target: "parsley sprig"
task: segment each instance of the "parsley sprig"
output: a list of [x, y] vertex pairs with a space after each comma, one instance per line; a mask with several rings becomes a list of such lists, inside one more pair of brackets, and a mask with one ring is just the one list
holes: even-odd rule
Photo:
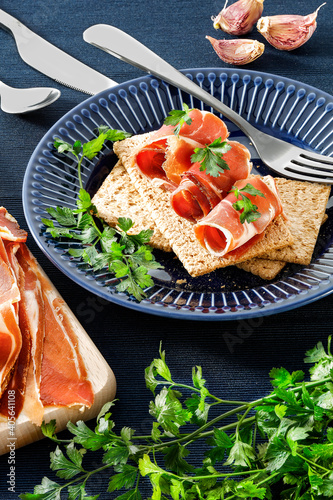
[[123, 139], [131, 135], [122, 131], [100, 127], [98, 137], [84, 144], [77, 140], [73, 145], [57, 138], [54, 143], [59, 153], [71, 153], [76, 159], [78, 164], [77, 169], [80, 188], [75, 209], [64, 207], [50, 207], [46, 209], [51, 218], [43, 218], [42, 221], [53, 238], [67, 238], [74, 242], [80, 243], [76, 249], [75, 244], [67, 251], [73, 258], [81, 258], [95, 270], [99, 270], [105, 267], [121, 281], [116, 287], [119, 292], [127, 291], [140, 301], [146, 296], [143, 289], [153, 285], [152, 279], [147, 271], [163, 267], [155, 260], [151, 247], [147, 246], [153, 233], [153, 230], [143, 230], [136, 234], [127, 234], [133, 226], [131, 219], [123, 217], [118, 219], [116, 227], [112, 228], [97, 216], [97, 210], [91, 200], [90, 194], [83, 187], [81, 172], [82, 163], [85, 158], [91, 160], [98, 154], [107, 140], [114, 141]]
[[[231, 146], [226, 141], [222, 141], [221, 137], [215, 140], [211, 143], [202, 148], [195, 148], [194, 153], [191, 157], [192, 163], [198, 162], [201, 163], [200, 171], [206, 171], [207, 174], [217, 178], [225, 170], [230, 170], [226, 162], [223, 158], [223, 154], [230, 150]], [[184, 123], [191, 125], [192, 120], [189, 114], [192, 111], [185, 102], [182, 110], [171, 110], [163, 123], [166, 125], [170, 125], [175, 126], [174, 135], [179, 136], [181, 128]]]
[[234, 194], [237, 200], [232, 206], [235, 210], [240, 212], [240, 222], [243, 224], [245, 221], [249, 223], [259, 219], [261, 215], [256, 205], [252, 203], [250, 199], [245, 193], [255, 196], [265, 197], [263, 193], [259, 190], [255, 188], [249, 183], [240, 189], [234, 186], [229, 192]]
[[[210, 393], [200, 367], [192, 367], [192, 382], [188, 384], [174, 380], [162, 349], [145, 372], [146, 387], [154, 394], [148, 410], [154, 421], [149, 435], [137, 435], [134, 429], [125, 426], [117, 434], [110, 409], [114, 403], [107, 403], [99, 413], [94, 430], [82, 421], [67, 426], [73, 437], [63, 441], [55, 433], [55, 421], [42, 425], [43, 434], [58, 443], [55, 451], [51, 453], [51, 468], [62, 482], [44, 478], [41, 484], [35, 487], [34, 492], [20, 495], [21, 500], [59, 500], [66, 490], [70, 500], [96, 500], [101, 490], [101, 471], [109, 470], [107, 491], [119, 500], [142, 500], [143, 477], [149, 478], [151, 485], [151, 499], [156, 500], [198, 500], [273, 499], [271, 486], [280, 486], [282, 499], [307, 500], [333, 498], [333, 357], [330, 350], [331, 338], [329, 338], [327, 352], [320, 342], [306, 353], [305, 363], [311, 364], [309, 381], [304, 380], [306, 374], [301, 370], [290, 372], [284, 368], [273, 368], [270, 373], [273, 390], [269, 395], [250, 402], [224, 400]], [[84, 454], [102, 451], [102, 463], [94, 469], [87, 471], [84, 467]], [[197, 452], [194, 460], [188, 461], [193, 441], [202, 441], [203, 456], [198, 464]], [[87, 482], [96, 474], [99, 480], [96, 494], [90, 497], [86, 491]], [[210, 420], [210, 409], [220, 404], [224, 411]], [[92, 480], [90, 488], [95, 487]], [[232, 407], [226, 411], [226, 405]]]
[[221, 141], [221, 137], [216, 139], [210, 144], [202, 148], [195, 148], [194, 153], [191, 157], [192, 164], [193, 163], [197, 162], [201, 163], [200, 171], [206, 171], [207, 174], [212, 176], [217, 177], [226, 170], [230, 170], [226, 162], [223, 158], [223, 154], [227, 153], [232, 147], [225, 141]]
[[192, 111], [186, 103], [183, 103], [183, 109], [181, 110], [171, 110], [166, 118], [165, 117], [164, 124], [166, 125], [170, 125], [175, 127], [173, 133], [177, 136], [179, 135], [181, 127], [185, 122], [188, 126], [189, 125], [193, 122], [189, 114]]

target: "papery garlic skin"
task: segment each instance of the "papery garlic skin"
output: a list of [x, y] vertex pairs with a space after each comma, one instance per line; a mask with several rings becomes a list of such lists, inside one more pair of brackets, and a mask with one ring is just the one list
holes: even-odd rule
[[213, 19], [213, 24], [215, 29], [220, 29], [229, 34], [239, 36], [251, 32], [253, 27], [261, 16], [263, 11], [263, 4], [264, 0], [239, 0], [227, 7], [228, 0], [226, 0], [224, 7], [220, 13]]
[[211, 43], [215, 51], [220, 58], [222, 60], [227, 63], [235, 65], [245, 65], [253, 61], [262, 55], [265, 47], [264, 44], [255, 40], [243, 39], [225, 40], [227, 39], [217, 40], [209, 36], [205, 36]]
[[296, 49], [308, 41], [316, 29], [317, 25], [316, 19], [319, 9], [326, 4], [322, 4], [316, 11], [311, 14], [306, 16], [294, 15], [279, 15], [267, 17], [262, 17], [258, 20], [257, 27], [258, 30], [272, 46], [280, 50], [290, 51]]

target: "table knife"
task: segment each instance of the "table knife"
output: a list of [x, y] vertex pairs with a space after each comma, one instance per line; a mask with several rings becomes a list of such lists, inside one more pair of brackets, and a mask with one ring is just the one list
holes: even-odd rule
[[29, 65], [58, 82], [79, 91], [93, 95], [116, 85], [118, 83], [86, 65], [50, 43], [32, 31], [15, 18], [4, 11], [0, 9], [0, 26], [13, 35], [21, 58]]

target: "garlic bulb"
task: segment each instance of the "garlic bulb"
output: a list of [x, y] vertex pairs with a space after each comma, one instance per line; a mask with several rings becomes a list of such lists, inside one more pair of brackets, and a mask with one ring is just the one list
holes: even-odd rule
[[211, 43], [216, 53], [224, 62], [235, 65], [244, 65], [249, 63], [261, 56], [264, 51], [265, 45], [256, 40], [244, 39], [225, 40], [227, 39], [217, 40], [209, 36], [205, 36]]
[[264, 0], [239, 0], [233, 4], [227, 7], [228, 0], [226, 0], [224, 7], [220, 13], [214, 18], [212, 18], [214, 27], [216, 29], [220, 29], [225, 32], [237, 36], [246, 34], [250, 32], [255, 24], [261, 16], [263, 11], [263, 4]]
[[319, 10], [324, 4], [322, 4], [316, 11], [311, 14], [306, 16], [294, 15], [277, 15], [269, 17], [262, 17], [258, 20], [257, 27], [258, 31], [262, 34], [271, 45], [280, 50], [291, 51], [303, 45], [313, 34], [317, 26], [316, 18]]

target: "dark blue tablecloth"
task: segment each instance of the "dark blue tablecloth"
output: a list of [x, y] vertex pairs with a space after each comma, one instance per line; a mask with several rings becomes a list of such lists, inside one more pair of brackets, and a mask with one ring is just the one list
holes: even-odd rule
[[[177, 377], [185, 382], [190, 380], [192, 365], [201, 365], [211, 391], [229, 398], [252, 400], [269, 391], [268, 371], [274, 366], [282, 366], [294, 370], [302, 368], [304, 352], [321, 340], [326, 344], [328, 335], [332, 333], [333, 299], [330, 295], [299, 309], [250, 321], [205, 322], [181, 321], [147, 315], [112, 304], [102, 305], [93, 302], [94, 297], [67, 278], [47, 260], [30, 235], [28, 245], [115, 372], [118, 384], [117, 403], [114, 413], [118, 431], [124, 424], [144, 433], [149, 425], [148, 405], [150, 398], [144, 383], [144, 369], [158, 353], [159, 345], [162, 340], [169, 364]], [[98, 23], [113, 24], [131, 34], [178, 68], [227, 67], [217, 56], [204, 36], [223, 37], [213, 29], [211, 18], [223, 8], [224, 0], [208, 2], [183, 0], [124, 2], [93, 0], [72, 1], [68, 0], [24, 0], [16, 3], [11, 0], [2, 0], [0, 7], [17, 18], [40, 35], [89, 65], [120, 83], [144, 74], [140, 71], [83, 42], [82, 32], [91, 25]], [[6, 32], [0, 29], [0, 78], [13, 87], [53, 86], [61, 90], [61, 98], [47, 108], [25, 115], [10, 115], [0, 112], [0, 205], [4, 205], [17, 219], [23, 228], [28, 229], [23, 213], [21, 191], [25, 168], [38, 142], [55, 122], [87, 96], [56, 83], [28, 66], [19, 58], [13, 38]], [[280, 52], [266, 44], [265, 54], [247, 68], [297, 79], [331, 94], [332, 90], [333, 5], [329, 2], [320, 12], [317, 30], [309, 42], [295, 52]], [[16, 451], [16, 494], [8, 491], [7, 476], [9, 469], [7, 456], [0, 457], [0, 500], [17, 498], [20, 493], [33, 490], [33, 486], [39, 483], [44, 475], [55, 478], [49, 470], [49, 454], [54, 448], [54, 444], [46, 439]], [[292, 3], [287, 0], [265, 0], [265, 15], [272, 15], [282, 13], [307, 14], [319, 7], [315, 1], [303, 0]], [[84, 307], [91, 309], [92, 315], [79, 315]], [[101, 500], [112, 497], [101, 487]], [[87, 470], [95, 465], [92, 458], [86, 465]], [[263, 41], [259, 33], [254, 32], [253, 37]]]

